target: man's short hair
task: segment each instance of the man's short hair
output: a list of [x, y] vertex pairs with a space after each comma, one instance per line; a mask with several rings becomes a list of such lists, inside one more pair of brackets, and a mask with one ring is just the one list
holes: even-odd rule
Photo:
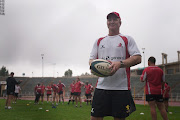
[[155, 57], [151, 56], [152, 57], [149, 57], [148, 61], [155, 64], [156, 60]]
[[9, 73], [12, 75], [14, 75], [14, 72]]

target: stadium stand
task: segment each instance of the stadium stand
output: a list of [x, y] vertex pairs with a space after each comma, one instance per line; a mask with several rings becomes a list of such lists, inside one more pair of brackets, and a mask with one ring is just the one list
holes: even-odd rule
[[[42, 77], [35, 77], [31, 78], [27, 77], [15, 77], [17, 81], [19, 80], [23, 80], [23, 81], [20, 85], [22, 89], [21, 95], [24, 96], [34, 96], [34, 88], [38, 83], [42, 83], [43, 82], [45, 86], [52, 82], [55, 84], [57, 84], [59, 80], [66, 85], [65, 92], [66, 90], [65, 95], [66, 97], [69, 96], [69, 87], [72, 82], [72, 81], [76, 79], [76, 77], [60, 77], [56, 78], [48, 77], [40, 78]], [[176, 101], [180, 101], [180, 74], [175, 74], [171, 75], [167, 75], [165, 76], [166, 80], [167, 83], [168, 81], [170, 88], [171, 86], [171, 100]], [[132, 94], [135, 99], [143, 99], [144, 91], [144, 87], [145, 83], [140, 82], [140, 75], [133, 75], [135, 76], [131, 76], [131, 90]], [[81, 79], [80, 80], [85, 83], [87, 80], [90, 84], [91, 82], [93, 86], [96, 86], [97, 80], [98, 78], [93, 76], [93, 77], [88, 76], [88, 77], [83, 76], [79, 78]], [[1, 77], [0, 76], [0, 81], [5, 81], [6, 79], [7, 78]], [[84, 90], [82, 87], [82, 95], [84, 95]]]

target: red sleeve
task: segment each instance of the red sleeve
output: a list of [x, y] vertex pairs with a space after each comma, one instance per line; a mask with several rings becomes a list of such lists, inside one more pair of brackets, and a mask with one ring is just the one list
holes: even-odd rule
[[146, 79], [146, 75], [145, 77], [146, 74], [146, 71], [148, 70], [144, 69], [142, 74], [140, 78], [140, 80], [145, 80]]

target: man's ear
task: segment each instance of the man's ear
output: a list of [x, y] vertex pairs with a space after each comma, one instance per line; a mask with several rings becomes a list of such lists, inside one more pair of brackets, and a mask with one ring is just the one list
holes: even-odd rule
[[119, 21], [120, 23], [120, 27], [122, 23], [120, 19]]

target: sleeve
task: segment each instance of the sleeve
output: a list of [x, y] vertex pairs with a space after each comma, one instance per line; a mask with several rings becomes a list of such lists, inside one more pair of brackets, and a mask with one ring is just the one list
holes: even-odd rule
[[13, 82], [15, 85], [20, 83], [21, 82], [17, 82], [15, 78], [13, 78]]
[[98, 50], [97, 41], [99, 40], [96, 40], [93, 46], [92, 50], [90, 54], [90, 58], [88, 59], [97, 59], [98, 57]]
[[140, 80], [145, 81], [147, 77], [147, 73], [145, 68], [140, 78]]
[[80, 84], [83, 85], [84, 85], [84, 83], [80, 81]]
[[18, 81], [18, 83], [14, 77], [14, 83], [16, 84], [20, 84], [22, 82]]
[[137, 55], [141, 55], [141, 54], [134, 39], [130, 36], [126, 36], [128, 40], [128, 51], [131, 57], [132, 56]]

